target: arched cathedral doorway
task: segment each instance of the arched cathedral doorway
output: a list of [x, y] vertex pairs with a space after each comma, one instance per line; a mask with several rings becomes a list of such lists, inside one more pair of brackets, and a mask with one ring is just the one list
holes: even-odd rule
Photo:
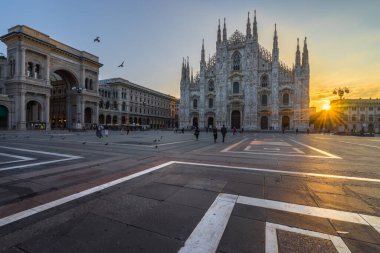
[[268, 130], [268, 117], [266, 116], [262, 116], [261, 119], [260, 123], [262, 131], [263, 130]]
[[7, 107], [6, 107], [2, 105], [0, 105], [0, 129], [7, 129], [8, 127], [8, 111]]
[[231, 116], [231, 125], [232, 129], [234, 126], [235, 128], [240, 129], [241, 127], [241, 118], [240, 111], [232, 111]]
[[289, 129], [290, 125], [290, 121], [289, 116], [282, 116], [282, 129], [286, 130]]

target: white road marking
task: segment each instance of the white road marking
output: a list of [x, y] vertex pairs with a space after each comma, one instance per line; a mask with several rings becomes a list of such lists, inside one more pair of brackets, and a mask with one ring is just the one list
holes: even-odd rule
[[70, 155], [57, 153], [41, 151], [37, 150], [33, 150], [17, 148], [2, 146], [0, 146], [0, 148], [25, 152], [41, 154], [54, 156], [63, 157], [65, 158], [63, 159], [53, 160], [42, 162], [33, 163], [20, 165], [11, 166], [11, 167], [0, 168], [0, 171], [2, 171], [14, 169], [25, 168], [42, 165], [60, 162], [66, 161], [83, 158], [84, 157]]
[[216, 252], [218, 246], [221, 238], [227, 225], [229, 219], [238, 196], [237, 195], [223, 194], [219, 194], [211, 206], [186, 241], [184, 246], [179, 250], [179, 253], [212, 253]]
[[380, 149], [380, 146], [376, 146], [372, 145], [362, 144], [350, 142], [344, 141], [340, 141], [341, 143], [352, 144], [360, 146], [371, 147], [372, 148], [376, 148]]
[[[263, 150], [259, 149], [252, 149], [252, 146], [248, 146], [243, 150], [247, 152], [231, 151], [228, 152], [238, 153], [247, 153], [254, 154], [273, 155], [277, 155], [284, 156], [292, 154], [304, 154], [303, 152], [299, 150], [294, 150], [297, 152], [282, 151], [282, 153], [277, 152], [281, 150], [280, 148], [268, 148], [264, 147]], [[300, 155], [295, 155], [298, 156]]]
[[234, 144], [233, 144], [226, 148], [221, 151], [222, 152], [227, 152], [233, 148], [239, 145], [247, 140], [247, 138], [244, 138], [244, 139]]
[[[128, 146], [152, 148], [156, 146], [156, 144], [152, 145], [137, 144], [119, 143], [112, 142], [108, 142], [109, 145], [124, 146]], [[157, 142], [157, 146], [162, 146], [175, 144], [187, 142], [192, 142], [195, 140], [186, 140], [188, 141], [183, 141], [173, 142], [158, 144], [160, 142]], [[80, 141], [76, 141], [74, 142], [82, 143], [84, 142], [90, 144], [100, 144], [104, 145], [106, 141], [103, 142], [99, 141], [89, 141], [84, 140]], [[72, 142], [74, 141], [70, 141], [68, 142]]]
[[70, 195], [54, 201], [34, 207], [30, 209], [16, 213], [14, 214], [0, 219], [0, 227], [22, 219], [28, 217], [32, 215], [49, 209], [63, 204], [90, 194], [100, 191], [113, 186], [127, 181], [140, 176], [154, 171], [172, 164], [175, 162], [171, 161], [145, 170], [110, 182], [85, 190], [75, 194]]
[[0, 153], [0, 156], [2, 156], [14, 158], [19, 159], [17, 160], [13, 160], [4, 162], [0, 162], [0, 165], [12, 163], [27, 161], [34, 160], [36, 159], [28, 157], [15, 155], [4, 153]]
[[371, 178], [353, 177], [326, 174], [312, 173], [300, 172], [288, 171], [280, 170], [266, 169], [254, 168], [235, 166], [230, 166], [213, 164], [195, 163], [191, 162], [187, 162], [175, 161], [175, 163], [180, 164], [195, 165], [213, 167], [224, 168], [228, 168], [244, 170], [262, 172], [285, 174], [295, 175], [305, 177], [309, 176], [314, 177], [321, 177], [338, 179], [351, 180], [358, 181], [373, 182], [380, 183], [380, 179]]
[[292, 146], [292, 145], [283, 141], [275, 141], [277, 142], [269, 141], [257, 141], [255, 140], [249, 143], [252, 145], [266, 145], [283, 146], [288, 147]]
[[367, 221], [360, 215], [356, 213], [349, 212], [330, 209], [308, 206], [289, 203], [283, 202], [264, 199], [253, 198], [251, 197], [239, 196], [236, 202], [237, 203], [253, 206], [256, 206], [265, 208], [278, 210], [290, 212], [300, 214], [313, 216], [323, 218], [331, 219], [348, 222], [365, 225], [372, 224], [375, 226], [368, 217], [370, 217], [375, 219], [379, 217], [371, 216], [367, 217], [371, 224]]
[[340, 237], [322, 233], [318, 232], [301, 229], [287, 226], [283, 225], [266, 222], [265, 241], [265, 253], [279, 253], [278, 247], [277, 234], [277, 230], [287, 231], [289, 232], [301, 234], [308, 236], [322, 239], [331, 241], [335, 247], [338, 253], [352, 253], [344, 242]]
[[313, 150], [325, 155], [328, 157], [332, 158], [341, 159], [343, 158], [340, 157], [327, 152], [311, 146], [305, 144], [294, 140], [290, 138], [288, 139], [298, 144], [306, 147]]
[[306, 154], [305, 153], [297, 148], [293, 148], [293, 150], [294, 150], [298, 153], [302, 154]]

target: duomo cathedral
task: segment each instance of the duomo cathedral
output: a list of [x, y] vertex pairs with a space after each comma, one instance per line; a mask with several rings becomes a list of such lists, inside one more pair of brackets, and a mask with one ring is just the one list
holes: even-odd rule
[[224, 125], [229, 128], [235, 127], [239, 129], [256, 130], [307, 129], [309, 120], [309, 88], [310, 72], [308, 51], [306, 37], [303, 42], [302, 59], [298, 38], [296, 49], [294, 67], [289, 67], [280, 60], [280, 54], [276, 24], [274, 30], [272, 53], [259, 44], [256, 16], [255, 12], [252, 29], [249, 14], [246, 26], [246, 33], [244, 34], [237, 30], [228, 38], [225, 19], [222, 32], [219, 20], [215, 54], [206, 61], [204, 43], [202, 43], [200, 66], [200, 71], [194, 77], [190, 68], [188, 59], [183, 59], [180, 86], [180, 127], [185, 127], [197, 126], [201, 128], [215, 126], [219, 128]]

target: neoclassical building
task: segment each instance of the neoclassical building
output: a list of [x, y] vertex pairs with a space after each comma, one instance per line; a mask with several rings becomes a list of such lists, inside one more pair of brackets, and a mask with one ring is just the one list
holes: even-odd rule
[[249, 14], [245, 34], [237, 30], [228, 38], [225, 19], [222, 33], [219, 22], [217, 33], [215, 54], [206, 61], [204, 43], [202, 43], [200, 66], [200, 71], [194, 76], [190, 71], [189, 60], [183, 60], [180, 87], [180, 127], [197, 126], [201, 127], [216, 126], [220, 128], [223, 124], [227, 126], [252, 130], [281, 129], [307, 129], [309, 119], [309, 90], [310, 70], [307, 43], [305, 38], [303, 47], [302, 60], [298, 39], [296, 49], [294, 66], [290, 68], [280, 60], [280, 54], [277, 31], [275, 26], [272, 51], [271, 53], [259, 44], [256, 17], [255, 13], [252, 29]]
[[331, 110], [334, 113], [336, 113], [335, 118], [339, 119], [336, 123], [337, 130], [340, 131], [358, 132], [362, 130], [368, 132], [374, 132], [378, 133], [380, 129], [380, 99], [338, 99], [330, 102]]
[[99, 69], [102, 65], [99, 61], [98, 57], [84, 51], [78, 50], [55, 40], [45, 34], [24, 25], [19, 25], [9, 29], [8, 33], [0, 38], [7, 45], [7, 58], [0, 57], [0, 128], [7, 129], [30, 129], [42, 125], [48, 129], [52, 127], [69, 128], [81, 128], [86, 124], [97, 123], [100, 97], [98, 93], [98, 79]]
[[42, 128], [51, 129], [81, 129], [98, 123], [116, 126], [125, 125], [144, 125], [154, 128], [173, 127], [178, 125], [178, 101], [175, 97], [158, 92], [130, 82], [124, 79], [116, 78], [98, 81], [99, 70], [102, 65], [99, 61], [98, 57], [84, 51], [78, 50], [55, 40], [45, 34], [26, 26], [16, 26], [9, 29], [7, 34], [0, 38], [7, 45], [7, 57], [0, 55], [0, 129], [38, 129]]
[[99, 80], [99, 93], [101, 97], [99, 104], [99, 124], [111, 125], [144, 126], [151, 128], [165, 128], [178, 126], [178, 111], [176, 105], [178, 103], [178, 99], [172, 96], [161, 93], [131, 82], [121, 78], [111, 78], [113, 79]]

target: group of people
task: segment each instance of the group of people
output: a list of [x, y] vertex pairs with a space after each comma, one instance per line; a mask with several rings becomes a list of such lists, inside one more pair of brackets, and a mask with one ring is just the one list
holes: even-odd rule
[[106, 129], [103, 127], [104, 126], [100, 124], [96, 126], [96, 136], [99, 138], [101, 138], [105, 136], [108, 137], [108, 129]]
[[[227, 128], [223, 125], [220, 131], [221, 131], [222, 137], [222, 142], [224, 143], [227, 131]], [[216, 143], [218, 136], [218, 129], [214, 126], [212, 129], [213, 136], [214, 140], [214, 143]], [[199, 139], [199, 135], [200, 131], [198, 127], [195, 127], [194, 134], [196, 138], [197, 141]]]

